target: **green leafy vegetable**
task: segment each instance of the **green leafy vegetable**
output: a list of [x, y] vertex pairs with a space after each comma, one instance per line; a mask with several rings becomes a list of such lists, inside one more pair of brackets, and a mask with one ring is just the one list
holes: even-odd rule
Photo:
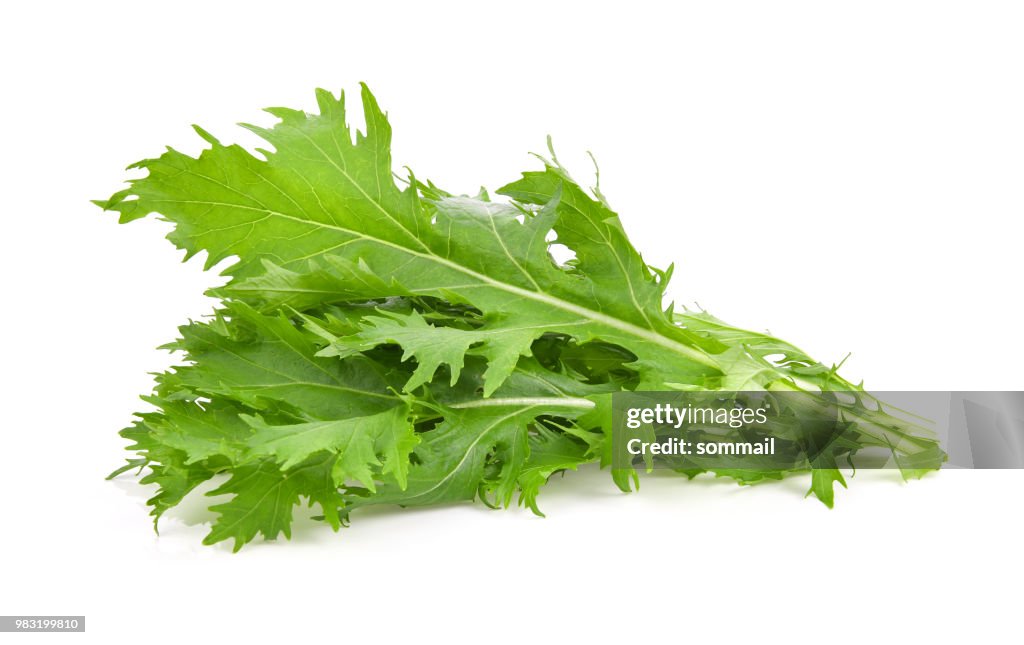
[[[236, 550], [255, 537], [289, 536], [294, 506], [308, 502], [336, 530], [358, 507], [378, 504], [425, 505], [480, 498], [492, 506], [508, 506], [516, 500], [539, 513], [537, 494], [551, 476], [593, 461], [610, 464], [611, 393], [627, 390], [795, 389], [816, 392], [859, 389], [788, 343], [764, 334], [736, 329], [702, 312], [678, 312], [662, 302], [671, 273], [646, 265], [601, 192], [579, 186], [555, 158], [498, 191], [506, 201], [453, 195], [410, 174], [398, 184], [392, 174], [390, 125], [368, 89], [362, 88], [366, 132], [353, 132], [346, 120], [344, 98], [318, 90], [319, 115], [277, 107], [268, 111], [281, 120], [271, 129], [245, 125], [274, 147], [254, 154], [195, 129], [211, 145], [196, 158], [172, 150], [133, 165], [148, 173], [98, 205], [128, 222], [155, 213], [174, 223], [169, 239], [190, 257], [205, 250], [207, 269], [231, 256], [228, 284], [212, 292], [222, 303], [210, 320], [180, 327], [180, 338], [166, 347], [184, 354], [184, 364], [160, 375], [146, 411], [123, 434], [136, 454], [125, 468], [149, 468], [143, 480], [160, 488], [150, 502], [155, 520], [205, 480], [223, 479], [211, 494], [233, 496], [211, 508], [218, 514], [206, 543], [233, 540]], [[933, 440], [907, 434], [881, 410], [862, 408], [856, 446], [888, 446], [916, 477], [939, 466], [944, 457]], [[811, 492], [831, 507], [834, 481], [846, 485], [838, 469], [812, 469]], [[778, 478], [791, 472], [720, 472], [742, 483]], [[612, 469], [613, 480], [625, 491], [639, 482], [633, 469]], [[570, 248], [575, 258], [559, 265], [549, 251], [554, 242]]]

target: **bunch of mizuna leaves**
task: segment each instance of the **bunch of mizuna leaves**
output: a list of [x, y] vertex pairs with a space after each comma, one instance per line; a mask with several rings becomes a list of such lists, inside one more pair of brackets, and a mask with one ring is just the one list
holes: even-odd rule
[[[245, 126], [274, 146], [255, 155], [195, 128], [210, 145], [197, 159], [173, 150], [133, 165], [148, 174], [99, 204], [128, 222], [156, 213], [175, 225], [168, 238], [189, 256], [206, 251], [206, 269], [232, 256], [228, 284], [211, 292], [221, 303], [211, 318], [180, 327], [180, 338], [165, 347], [183, 353], [182, 365], [158, 376], [148, 410], [122, 433], [136, 455], [120, 470], [148, 469], [141, 482], [158, 487], [149, 504], [156, 519], [202, 483], [217, 477], [220, 484], [208, 494], [231, 497], [211, 507], [217, 516], [205, 543], [233, 540], [236, 551], [256, 536], [289, 536], [295, 506], [305, 503], [336, 531], [360, 507], [379, 505], [420, 506], [478, 499], [494, 507], [522, 504], [538, 513], [537, 494], [552, 476], [592, 461], [611, 466], [611, 393], [626, 390], [766, 390], [846, 391], [859, 389], [795, 347], [769, 335], [737, 329], [703, 312], [678, 311], [662, 302], [671, 273], [646, 265], [598, 188], [587, 190], [576, 183], [554, 158], [497, 191], [501, 198], [455, 196], [410, 174], [397, 180], [391, 168], [391, 126], [366, 87], [362, 90], [366, 132], [354, 132], [346, 122], [344, 99], [318, 90], [319, 115], [279, 108], [267, 110], [281, 121], [271, 128]], [[904, 462], [904, 476], [918, 476], [944, 459], [933, 440], [913, 435], [880, 409], [864, 407], [840, 457], [866, 445], [888, 447]], [[834, 481], [846, 485], [835, 461], [831, 467], [808, 467], [812, 492], [831, 507]], [[746, 485], [795, 471], [717, 471]], [[612, 480], [625, 492], [638, 485], [636, 471], [612, 468]], [[553, 243], [566, 246], [575, 256], [561, 264], [550, 255]]]

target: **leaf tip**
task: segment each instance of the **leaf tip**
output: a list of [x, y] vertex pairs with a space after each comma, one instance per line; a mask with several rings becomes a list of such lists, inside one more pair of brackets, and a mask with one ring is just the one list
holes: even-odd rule
[[197, 124], [192, 124], [193, 130], [203, 139], [215, 147], [224, 147], [215, 136]]

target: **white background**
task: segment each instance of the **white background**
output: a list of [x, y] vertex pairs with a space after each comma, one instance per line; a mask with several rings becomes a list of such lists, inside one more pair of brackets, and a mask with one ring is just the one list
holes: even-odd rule
[[[170, 357], [153, 349], [212, 306], [200, 293], [217, 280], [163, 241], [166, 226], [152, 220], [122, 226], [87, 202], [119, 189], [127, 163], [160, 153], [164, 144], [195, 153], [201, 144], [188, 125], [196, 121], [226, 141], [253, 143], [233, 122], [271, 122], [258, 108], [275, 104], [314, 110], [313, 87], [355, 90], [365, 79], [392, 116], [396, 161], [456, 191], [495, 188], [537, 164], [525, 153], [542, 150], [548, 132], [578, 177], [591, 172], [586, 149], [601, 161], [602, 186], [649, 263], [678, 265], [672, 295], [738, 324], [772, 331], [831, 363], [852, 352], [844, 373], [877, 389], [1022, 389], [1020, 220], [1024, 203], [1024, 18], [1018, 2], [777, 2], [649, 3], [342, 3], [31, 3], [5, 9], [2, 30], [3, 311], [3, 436], [0, 451], [0, 614], [86, 614], [89, 642], [219, 642], [246, 636], [302, 642], [582, 642], [616, 638], [787, 642], [919, 639], [1013, 641], [1018, 638], [1022, 472], [945, 472], [905, 486], [887, 474], [858, 473], [831, 511], [803, 497], [806, 481], [746, 489], [726, 483], [646, 478], [639, 494], [620, 495], [603, 472], [584, 472], [552, 483], [541, 500], [547, 520], [520, 510], [492, 512], [479, 505], [362, 514], [341, 534], [301, 522], [291, 543], [255, 543], [238, 554], [199, 545], [207, 516], [198, 502], [168, 517], [158, 538], [147, 521], [144, 492], [130, 479], [102, 481], [122, 457], [121, 429]], [[80, 642], [83, 635], [32, 638]]]

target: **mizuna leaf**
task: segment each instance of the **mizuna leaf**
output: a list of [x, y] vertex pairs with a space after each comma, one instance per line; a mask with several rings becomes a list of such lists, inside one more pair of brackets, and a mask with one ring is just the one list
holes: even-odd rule
[[[280, 108], [267, 110], [282, 121], [271, 129], [247, 126], [275, 146], [275, 152], [262, 151], [263, 161], [238, 146], [225, 146], [203, 131], [199, 132], [212, 146], [195, 159], [171, 149], [159, 158], [137, 163], [150, 174], [100, 204], [129, 221], [156, 211], [176, 225], [170, 239], [190, 255], [206, 250], [208, 267], [232, 255], [239, 259], [227, 272], [249, 293], [259, 292], [252, 280], [264, 274], [266, 261], [299, 276], [309, 268], [338, 274], [336, 299], [375, 298], [412, 294], [468, 303], [484, 314], [483, 330], [509, 334], [507, 356], [525, 353], [530, 341], [546, 332], [563, 332], [582, 341], [598, 339], [622, 345], [637, 355], [640, 368], [655, 374], [672, 374], [675, 380], [700, 384], [721, 371], [699, 338], [676, 326], [660, 306], [666, 280], [656, 278], [627, 240], [613, 212], [587, 197], [564, 173], [538, 188], [535, 181], [515, 194], [544, 190], [545, 207], [535, 210], [465, 198], [422, 199], [413, 184], [401, 191], [393, 182], [390, 155], [391, 128], [371, 94], [364, 87], [363, 106], [368, 131], [353, 143], [343, 100], [318, 90], [319, 116]], [[549, 254], [547, 236], [554, 228], [581, 254], [580, 271], [557, 266]], [[291, 303], [311, 289], [308, 283], [296, 284], [290, 296], [282, 283], [288, 274], [276, 272], [272, 297]], [[490, 374], [489, 392], [495, 391], [506, 369]], [[613, 261], [614, 269], [602, 268], [605, 260]]]
[[229, 539], [234, 539], [234, 552], [238, 550], [260, 533], [267, 539], [274, 539], [281, 533], [290, 539], [294, 508], [305, 497], [321, 507], [329, 523], [336, 529], [340, 526], [338, 511], [343, 502], [334, 485], [331, 473], [335, 457], [326, 454], [309, 460], [285, 474], [270, 460], [242, 465], [234, 469], [229, 480], [207, 495], [214, 496], [232, 494], [232, 500], [210, 507], [219, 515], [203, 544], [212, 544]]
[[229, 398], [255, 410], [278, 409], [292, 410], [316, 419], [327, 420], [373, 414], [390, 408], [400, 402], [393, 392], [406, 378], [361, 355], [344, 361], [316, 356], [319, 347], [290, 321], [279, 315], [271, 316], [259, 314], [242, 303], [232, 303], [223, 314], [231, 317], [232, 325], [198, 323], [179, 328], [183, 338], [167, 347], [183, 351], [194, 364], [174, 369], [174, 378], [181, 386], [212, 397]]
[[581, 465], [590, 461], [590, 449], [586, 443], [570, 435], [553, 431], [542, 426], [537, 432], [529, 438], [529, 460], [520, 470], [518, 481], [520, 492], [520, 503], [530, 508], [536, 515], [544, 516], [537, 504], [537, 497], [541, 489], [553, 474], [568, 470], [575, 470]]
[[823, 503], [828, 507], [832, 508], [834, 504], [834, 483], [837, 482], [845, 488], [846, 484], [844, 477], [839, 469], [831, 468], [812, 469], [812, 480], [811, 487], [808, 494], [812, 493]]
[[[482, 378], [478, 369], [462, 380], [457, 388], [443, 389], [435, 383], [432, 390], [444, 420], [436, 427], [421, 434], [421, 442], [414, 452], [417, 463], [409, 469], [409, 484], [405, 491], [387, 483], [379, 487], [374, 495], [354, 494], [346, 498], [351, 508], [382, 504], [416, 506], [493, 497], [496, 505], [508, 506], [520, 482], [520, 477], [530, 458], [531, 433], [541, 432], [544, 427], [541, 417], [562, 419], [566, 424], [594, 409], [595, 404], [589, 399], [607, 387], [583, 384], [559, 374], [549, 372], [527, 358], [493, 396], [486, 399], [470, 395]], [[527, 481], [532, 487], [540, 473], [535, 470], [528, 473]], [[596, 443], [598, 439], [580, 430], [574, 431]]]
[[[286, 425], [269, 425], [260, 417], [248, 416], [242, 417], [256, 432], [247, 441], [248, 453], [254, 457], [270, 456], [278, 461], [281, 469], [287, 471], [317, 453], [324, 451], [338, 455], [333, 470], [335, 485], [341, 486], [349, 479], [356, 479], [369, 489], [374, 490], [374, 468], [382, 464], [377, 456], [379, 452], [392, 462], [407, 462], [409, 453], [417, 442], [412, 424], [407, 420], [410, 412], [406, 406], [397, 406], [383, 412], [368, 416]], [[388, 472], [397, 472], [397, 479], [401, 488], [405, 468], [396, 464]]]
[[538, 406], [516, 404], [499, 407], [484, 407], [450, 412], [440, 426], [423, 434], [421, 443], [414, 452], [418, 463], [409, 468], [407, 489], [403, 490], [397, 485], [382, 484], [373, 495], [348, 497], [349, 508], [371, 505], [394, 504], [405, 506], [419, 506], [474, 499], [485, 483], [489, 459], [500, 462], [504, 467], [495, 485], [502, 486], [505, 481], [516, 481], [526, 457], [525, 444], [528, 426], [540, 411]]
[[154, 528], [157, 529], [160, 518], [166, 511], [175, 506], [187, 495], [199, 485], [213, 477], [217, 473], [203, 463], [190, 462], [189, 456], [185, 451], [166, 445], [159, 440], [159, 435], [153, 431], [153, 426], [164, 421], [164, 417], [159, 413], [152, 412], [136, 415], [139, 417], [133, 425], [121, 431], [121, 436], [133, 442], [128, 448], [143, 457], [143, 465], [149, 468], [149, 472], [139, 480], [143, 484], [155, 484], [158, 488], [157, 493], [147, 500], [147, 505], [152, 507], [150, 514], [153, 518]]
[[201, 406], [191, 401], [160, 401], [161, 415], [149, 423], [155, 439], [165, 446], [180, 450], [186, 455], [185, 465], [189, 465], [208, 459], [220, 456], [232, 462], [241, 461], [245, 442], [250, 434], [249, 426], [239, 417], [246, 409], [219, 399]]
[[531, 344], [537, 334], [537, 328], [524, 329], [505, 326], [468, 330], [430, 325], [419, 312], [386, 313], [382, 316], [364, 316], [361, 330], [353, 335], [336, 339], [317, 355], [345, 357], [355, 355], [383, 344], [394, 343], [404, 348], [403, 360], [415, 357], [418, 365], [404, 388], [408, 393], [433, 380], [436, 369], [442, 365], [448, 365], [452, 386], [458, 381], [467, 351], [475, 345], [474, 353], [488, 358], [488, 366], [484, 376], [484, 396], [490, 396], [512, 372], [521, 356], [529, 355]]

